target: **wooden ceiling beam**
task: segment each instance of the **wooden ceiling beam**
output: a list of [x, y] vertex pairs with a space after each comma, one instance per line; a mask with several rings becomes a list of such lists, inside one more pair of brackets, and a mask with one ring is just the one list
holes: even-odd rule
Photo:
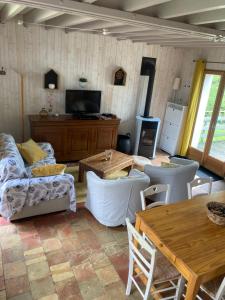
[[3, 7], [0, 13], [0, 21], [1, 23], [5, 23], [7, 21], [11, 19], [22, 12], [26, 7], [25, 5], [22, 5], [14, 3], [9, 3], [4, 6]]
[[63, 14], [57, 11], [49, 10], [38, 9], [34, 9], [32, 10], [23, 16], [23, 21], [29, 23], [43, 23], [48, 20], [52, 19], [60, 15], [62, 15]]
[[[85, 15], [91, 18], [114, 22], [120, 22], [127, 25], [132, 25], [138, 27], [143, 27], [147, 29], [153, 26], [158, 29], [166, 29], [175, 31], [179, 33], [184, 32], [188, 32], [191, 34], [196, 35], [215, 36], [219, 34], [224, 34], [224, 33], [214, 29], [203, 27], [199, 27], [192, 25], [186, 24], [179, 22], [169, 20], [165, 20], [153, 17], [121, 11], [109, 8], [103, 7], [98, 6], [80, 2], [68, 0], [58, 1], [60, 0], [20, 0], [20, 3], [26, 6], [43, 9], [59, 11], [59, 12], [74, 15], [80, 14], [81, 15]], [[196, 0], [182, 1], [179, 0], [179, 2], [184, 3], [189, 7], [193, 6], [188, 2], [191, 1], [195, 5], [200, 2], [202, 4], [202, 0]], [[224, 3], [225, 8], [225, 4], [224, 0], [211, 0], [211, 2], [216, 3], [214, 6]], [[10, 3], [10, 4], [19, 2], [17, 0], [0, 0], [0, 4], [2, 2]], [[163, 5], [168, 5], [177, 1], [178, 0], [174, 0]], [[210, 2], [210, 0], [204, 0], [204, 2]]]
[[46, 26], [70, 27], [75, 26], [77, 26], [76, 25], [92, 21], [93, 19], [93, 18], [81, 16], [71, 15], [64, 14], [64, 15], [59, 16], [46, 22]]
[[224, 9], [216, 10], [208, 12], [195, 14], [190, 16], [189, 15], [188, 22], [195, 25], [197, 25], [207, 24], [221, 22], [225, 21], [225, 7]]
[[115, 27], [116, 25], [120, 25], [119, 23], [111, 22], [100, 20], [91, 20], [93, 21], [83, 23], [79, 25], [79, 29], [84, 29], [82, 30], [88, 29], [86, 30], [104, 29], [102, 28], [106, 29], [111, 27]]
[[225, 8], [225, 1], [223, 0], [191, 0], [185, 1], [177, 0], [173, 0], [173, 1], [160, 5], [157, 8], [157, 15], [159, 18], [163, 18], [168, 19], [182, 16], [189, 15], [196, 13], [200, 13], [213, 10]]

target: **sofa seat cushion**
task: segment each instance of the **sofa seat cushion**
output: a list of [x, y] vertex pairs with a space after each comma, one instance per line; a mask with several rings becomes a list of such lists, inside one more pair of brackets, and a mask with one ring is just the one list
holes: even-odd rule
[[66, 166], [67, 165], [61, 164], [47, 164], [49, 165], [40, 166], [32, 169], [32, 175], [36, 177], [43, 177], [47, 176], [60, 175], [64, 174], [64, 173]]
[[47, 157], [47, 153], [44, 151], [42, 149], [38, 144], [31, 139], [26, 142], [21, 144], [17, 144], [17, 146], [22, 156], [29, 165], [31, 165]]

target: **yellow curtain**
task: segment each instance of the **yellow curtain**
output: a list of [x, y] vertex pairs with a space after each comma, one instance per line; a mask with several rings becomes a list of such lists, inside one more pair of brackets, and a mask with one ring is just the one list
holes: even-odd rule
[[180, 155], [185, 156], [187, 153], [188, 147], [190, 143], [192, 134], [192, 130], [195, 122], [195, 118], [197, 113], [201, 90], [204, 78], [204, 74], [206, 63], [205, 61], [201, 60], [197, 60], [196, 63], [195, 70], [192, 83], [192, 87], [190, 97], [188, 112], [185, 126], [183, 138], [180, 153]]

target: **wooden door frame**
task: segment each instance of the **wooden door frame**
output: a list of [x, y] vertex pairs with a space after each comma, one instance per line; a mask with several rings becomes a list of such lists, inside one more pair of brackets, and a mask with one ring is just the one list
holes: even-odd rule
[[[191, 144], [194, 132], [194, 127], [193, 125], [192, 132], [187, 154], [188, 158], [197, 160], [200, 164], [217, 174], [221, 176], [225, 176], [225, 163], [221, 162], [220, 160], [213, 157], [209, 155], [215, 131], [216, 125], [220, 110], [224, 92], [225, 88], [225, 71], [214, 70], [206, 69], [204, 73], [204, 79], [201, 87], [201, 91], [199, 97], [201, 97], [204, 82], [206, 74], [217, 75], [221, 75], [221, 77], [216, 97], [212, 116], [209, 127], [205, 145], [204, 150], [205, 151], [201, 151], [191, 146]], [[197, 114], [196, 114], [194, 122], [196, 124]], [[197, 111], [198, 111], [200, 103], [199, 100]], [[221, 167], [222, 164], [222, 169]]]

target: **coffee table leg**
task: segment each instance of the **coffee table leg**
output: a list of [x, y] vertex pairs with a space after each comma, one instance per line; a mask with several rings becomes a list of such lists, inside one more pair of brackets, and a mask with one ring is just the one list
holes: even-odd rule
[[79, 165], [79, 173], [78, 180], [79, 182], [83, 182], [84, 178], [84, 169], [82, 165]]

